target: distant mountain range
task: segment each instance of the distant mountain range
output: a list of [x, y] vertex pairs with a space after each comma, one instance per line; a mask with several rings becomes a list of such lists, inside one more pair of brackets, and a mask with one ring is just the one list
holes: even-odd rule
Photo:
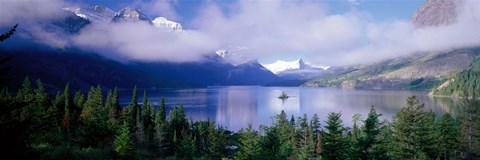
[[[10, 81], [7, 86], [18, 86], [27, 74], [32, 80], [41, 79], [52, 89], [62, 88], [68, 81], [73, 88], [83, 88], [87, 90], [89, 86], [98, 84], [107, 87], [132, 88], [134, 84], [141, 88], [175, 88], [202, 87], [218, 85], [264, 85], [278, 82], [281, 79], [254, 60], [247, 61], [234, 65], [219, 55], [213, 52], [204, 57], [202, 61], [180, 63], [161, 61], [150, 62], [138, 61], [126, 61], [120, 62], [103, 57], [99, 54], [85, 51], [80, 48], [69, 48], [57, 49], [38, 43], [33, 39], [16, 37], [11, 39], [0, 47], [0, 56], [13, 57], [6, 65], [13, 69], [9, 73]], [[53, 18], [46, 22], [41, 22], [49, 31], [62, 32], [68, 35], [78, 33], [83, 28], [89, 25], [114, 23], [126, 21], [137, 23], [146, 22], [154, 27], [169, 31], [182, 32], [183, 28], [181, 24], [162, 17], [157, 17], [153, 21], [136, 9], [128, 7], [116, 12], [106, 7], [100, 6], [64, 7], [66, 18]], [[29, 29], [19, 30], [17, 34], [31, 34]]]
[[120, 11], [116, 12], [104, 6], [97, 5], [95, 6], [83, 6], [69, 7], [63, 8], [63, 10], [72, 12], [77, 16], [89, 21], [93, 23], [105, 23], [103, 24], [114, 22], [121, 22], [125, 21], [132, 22], [144, 22], [152, 25], [158, 28], [166, 30], [177, 31], [183, 31], [183, 28], [181, 24], [173, 21], [171, 21], [164, 17], [158, 17], [153, 20], [149, 19], [147, 16], [137, 9], [131, 7], [127, 7], [120, 10]]
[[285, 61], [279, 60], [273, 63], [269, 64], [264, 64], [265, 68], [266, 68], [283, 79], [288, 80], [304, 80], [319, 76], [324, 73], [327, 68], [328, 70], [328, 67], [319, 66], [315, 66], [308, 63], [305, 63], [301, 58], [294, 61]]
[[[171, 88], [202, 87], [216, 85], [272, 85], [318, 87], [330, 87], [364, 89], [409, 89], [428, 90], [435, 88], [443, 94], [448, 93], [459, 93], [459, 91], [445, 91], [441, 88], [459, 88], [447, 86], [451, 84], [467, 87], [454, 79], [462, 72], [471, 69], [480, 55], [480, 47], [420, 53], [403, 57], [391, 59], [368, 65], [350, 66], [335, 66], [329, 67], [315, 66], [305, 62], [301, 59], [289, 62], [279, 60], [271, 64], [261, 65], [255, 60], [243, 55], [247, 48], [235, 46], [224, 49], [220, 49], [204, 57], [202, 61], [197, 62], [177, 63], [162, 61], [153, 62], [135, 61], [120, 62], [103, 57], [96, 53], [87, 52], [79, 48], [54, 49], [38, 43], [29, 39], [13, 38], [15, 43], [21, 42], [21, 47], [0, 47], [0, 55], [13, 57], [7, 64], [11, 69], [9, 86], [18, 86], [27, 74], [33, 79], [40, 79], [49, 84], [49, 88], [62, 88], [68, 81], [73, 87], [82, 88], [99, 84], [106, 87], [117, 86], [123, 88], [130, 88], [137, 84], [140, 88]], [[125, 21], [139, 23], [147, 23], [157, 28], [167, 31], [181, 32], [185, 30], [181, 24], [170, 20], [164, 17], [158, 17], [152, 20], [136, 9], [128, 7], [116, 12], [106, 7], [99, 6], [64, 7], [66, 17], [59, 19], [53, 19], [47, 22], [42, 22], [43, 27], [68, 34], [75, 34], [88, 25], [115, 23]], [[456, 22], [457, 12], [457, 7], [464, 0], [427, 0], [423, 6], [413, 15], [412, 22], [416, 27], [423, 27], [448, 25]], [[18, 32], [28, 32], [28, 30], [21, 30]]]

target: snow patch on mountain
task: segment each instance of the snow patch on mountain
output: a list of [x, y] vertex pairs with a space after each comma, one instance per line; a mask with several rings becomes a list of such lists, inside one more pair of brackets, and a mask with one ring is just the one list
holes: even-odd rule
[[226, 61], [236, 66], [242, 64], [243, 64], [251, 61], [255, 59], [246, 56], [245, 52], [249, 51], [247, 47], [237, 46], [229, 46], [225, 49], [220, 49], [216, 51], [216, 54], [223, 58]]
[[88, 20], [93, 23], [107, 23], [111, 22], [116, 13], [110, 9], [104, 6], [97, 5], [95, 6], [88, 6], [68, 7], [62, 9], [68, 11], [69, 11], [82, 18]]
[[305, 79], [309, 79], [320, 75], [324, 73], [324, 71], [328, 69], [330, 67], [314, 65], [305, 62], [301, 59], [298, 59], [294, 61], [285, 61], [279, 60], [271, 64], [263, 64], [263, 66], [275, 74], [283, 79], [291, 80], [296, 79], [302, 80]]
[[294, 61], [287, 61], [279, 60], [271, 64], [263, 64], [265, 67], [277, 75], [281, 73], [279, 72], [294, 70], [316, 69], [320, 69], [325, 70], [329, 68], [325, 66], [310, 65], [312, 64], [306, 63], [301, 59], [298, 59]]
[[183, 28], [181, 24], [177, 22], [171, 21], [164, 17], [156, 17], [152, 22], [155, 27], [166, 30], [177, 31], [183, 31]]

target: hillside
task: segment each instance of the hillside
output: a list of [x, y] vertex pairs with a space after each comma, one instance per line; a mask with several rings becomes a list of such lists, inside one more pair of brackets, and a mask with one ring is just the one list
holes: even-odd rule
[[435, 52], [418, 54], [410, 56], [387, 60], [375, 64], [348, 68], [335, 72], [327, 73], [319, 77], [313, 79], [303, 84], [303, 86], [314, 87], [332, 87], [358, 89], [409, 89], [428, 90], [442, 82], [445, 78], [469, 68], [474, 61], [475, 57], [479, 55], [480, 51], [477, 47], [473, 49], [464, 49], [442, 52]]
[[[397, 58], [391, 59], [368, 65], [348, 67], [337, 67], [337, 70], [332, 70], [303, 84], [303, 86], [316, 87], [330, 87], [362, 89], [406, 89], [429, 90], [443, 84], [446, 80], [457, 74], [470, 68], [479, 54], [479, 48], [462, 48], [464, 49], [445, 50], [419, 53]], [[424, 4], [413, 14], [411, 22], [417, 28], [444, 26], [453, 24], [457, 22], [459, 10], [459, 7], [465, 0], [426, 0]]]

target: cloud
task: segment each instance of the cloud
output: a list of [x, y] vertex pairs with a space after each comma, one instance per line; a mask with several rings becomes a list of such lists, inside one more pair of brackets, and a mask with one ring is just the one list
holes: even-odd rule
[[352, 5], [360, 5], [360, 0], [346, 0]]
[[[473, 35], [479, 35], [480, 13], [479, 2], [472, 0], [466, 0], [459, 14], [459, 18], [457, 23], [447, 26], [416, 28], [408, 20], [395, 20], [383, 22], [374, 21], [368, 13], [355, 10], [341, 14], [326, 14], [327, 7], [325, 3], [313, 0], [295, 1], [286, 0], [266, 1], [258, 1], [240, 0], [226, 7], [211, 1], [207, 1], [199, 8], [197, 16], [190, 22], [192, 29], [184, 32], [170, 32], [155, 28], [145, 23], [114, 23], [102, 25], [97, 24], [86, 27], [78, 34], [66, 38], [67, 45], [55, 38], [56, 34], [50, 34], [44, 35], [53, 45], [60, 46], [70, 45], [96, 51], [108, 57], [125, 60], [164, 61], [182, 62], [199, 60], [205, 55], [214, 54], [216, 50], [233, 46], [239, 46], [247, 48], [241, 51], [242, 57], [256, 58], [296, 56], [318, 65], [347, 65], [376, 62], [384, 59], [398, 57], [420, 52], [445, 50], [468, 47], [478, 47], [480, 43], [480, 37]], [[46, 17], [53, 13], [45, 11], [35, 10], [17, 14], [17, 10], [9, 10], [8, 18], [2, 18], [2, 22], [7, 20], [12, 21], [13, 17]], [[157, 4], [172, 9], [168, 12], [176, 13], [172, 7], [175, 1], [151, 1], [145, 4]], [[17, 6], [28, 5], [20, 0], [18, 4], [7, 4], [13, 8], [25, 8]], [[59, 3], [47, 7], [51, 9], [64, 5], [62, 1], [51, 1]], [[0, 12], [5, 12], [3, 7]], [[36, 5], [45, 5], [41, 3]]]
[[323, 12], [325, 7], [316, 1], [303, 1], [299, 2], [285, 1], [240, 1], [234, 6], [235, 10], [228, 14], [222, 12], [216, 4], [208, 4], [201, 12], [195, 23], [200, 30], [217, 39], [224, 45], [246, 46], [250, 51], [244, 53], [256, 58], [267, 57], [281, 57], [287, 54], [296, 54], [316, 64], [329, 65], [347, 65], [363, 63], [369, 63], [419, 52], [432, 51], [438, 51], [458, 48], [480, 46], [480, 39], [468, 35], [478, 35], [479, 13], [478, 2], [471, 0], [465, 2], [463, 11], [460, 15], [457, 23], [447, 26], [416, 28], [409, 21], [397, 20], [380, 23], [371, 19], [369, 13], [353, 11], [342, 14], [327, 15]]
[[160, 15], [169, 19], [173, 20], [177, 20], [180, 18], [179, 17], [174, 7], [174, 5], [176, 2], [176, 0], [146, 0], [144, 1], [140, 1], [139, 7], [144, 11], [147, 13], [145, 14], [154, 15]]
[[74, 45], [84, 48], [90, 48], [108, 57], [128, 59], [130, 60], [153, 61], [169, 61], [176, 62], [197, 61], [202, 59], [204, 54], [213, 53], [211, 49], [219, 47], [208, 36], [200, 32], [192, 30], [179, 33], [175, 32], [171, 32], [152, 27], [152, 26], [146, 23], [135, 23], [126, 22], [122, 23], [114, 23], [102, 25], [92, 25], [82, 30], [82, 32], [72, 38]]
[[37, 21], [48, 18], [54, 18], [60, 16], [62, 16], [60, 8], [62, 8], [65, 4], [65, 2], [61, 0], [0, 0], [0, 27], [11, 26], [17, 23], [22, 23], [26, 22]]

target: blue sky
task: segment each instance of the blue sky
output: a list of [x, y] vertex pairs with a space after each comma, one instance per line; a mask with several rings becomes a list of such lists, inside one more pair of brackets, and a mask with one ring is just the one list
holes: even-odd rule
[[[327, 14], [340, 14], [351, 11], [360, 11], [369, 13], [375, 21], [388, 21], [401, 19], [404, 20], [409, 20], [414, 12], [423, 4], [423, 0], [316, 0], [317, 2], [326, 4]], [[177, 20], [188, 27], [188, 23], [195, 17], [200, 6], [208, 1], [196, 0], [175, 0], [170, 2], [178, 16]], [[72, 2], [77, 2], [89, 5], [104, 5], [116, 11], [128, 6], [136, 6], [140, 3], [148, 3], [156, 0], [68, 0]], [[231, 4], [236, 2], [236, 0], [211, 0], [220, 6], [221, 6], [224, 12], [228, 12], [227, 7]], [[149, 14], [149, 16], [153, 18], [157, 16], [166, 16], [164, 15], [157, 15]], [[262, 1], [271, 1], [269, 0], [259, 0]], [[171, 16], [166, 18], [172, 18]]]

